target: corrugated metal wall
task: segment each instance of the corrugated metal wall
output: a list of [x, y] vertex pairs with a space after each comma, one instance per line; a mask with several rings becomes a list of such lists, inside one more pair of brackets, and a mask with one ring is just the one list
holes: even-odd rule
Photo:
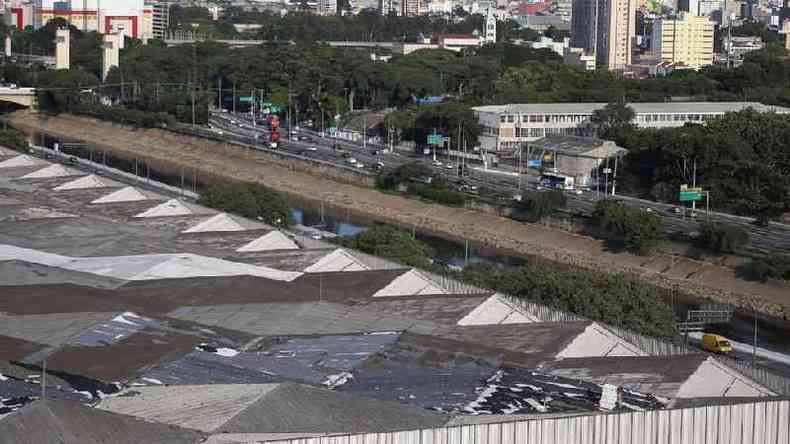
[[461, 426], [401, 432], [364, 434], [277, 441], [276, 444], [785, 444], [790, 443], [790, 401], [783, 400], [719, 406], [599, 415], [591, 415], [501, 423]]

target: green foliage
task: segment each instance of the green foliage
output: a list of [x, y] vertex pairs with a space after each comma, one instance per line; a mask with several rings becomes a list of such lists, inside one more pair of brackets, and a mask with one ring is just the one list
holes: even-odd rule
[[434, 179], [431, 184], [425, 184], [413, 183], [408, 186], [408, 193], [438, 203], [451, 206], [464, 206], [467, 197], [462, 193], [452, 190], [442, 181]]
[[426, 269], [432, 266], [429, 256], [430, 252], [429, 248], [422, 242], [413, 238], [409, 233], [388, 225], [374, 225], [369, 229], [350, 237], [341, 237], [333, 238], [332, 241], [340, 245], [373, 255], [394, 261], [402, 265], [422, 268]]
[[27, 152], [30, 147], [25, 134], [13, 127], [7, 125], [0, 129], [0, 146], [22, 152]]
[[727, 224], [713, 223], [702, 223], [700, 230], [700, 235], [696, 241], [700, 247], [715, 253], [737, 253], [740, 248], [749, 243], [749, 233], [741, 227]]
[[[671, 308], [664, 302], [665, 291], [650, 284], [620, 275], [585, 271], [576, 269], [569, 270], [543, 263], [530, 263], [519, 268], [500, 268], [488, 265], [469, 266], [453, 277], [477, 286], [503, 292], [521, 298], [580, 315], [595, 320], [627, 328], [639, 333], [651, 336], [668, 337], [677, 333]], [[395, 261], [403, 265], [429, 269], [436, 268], [429, 259], [430, 249], [423, 243], [414, 239], [405, 231], [387, 225], [377, 225], [352, 237], [334, 237], [333, 242], [343, 246]]]
[[481, 130], [478, 120], [470, 107], [464, 104], [456, 102], [446, 102], [441, 104], [412, 107], [406, 110], [388, 115], [384, 126], [399, 129], [402, 139], [415, 141], [418, 147], [426, 147], [428, 135], [439, 134], [449, 138], [453, 149], [458, 149], [460, 140], [468, 147], [474, 147], [478, 145], [478, 141]]
[[665, 228], [663, 218], [657, 215], [629, 207], [618, 201], [609, 199], [604, 199], [597, 202], [593, 213], [593, 217], [601, 228], [606, 231], [614, 238], [622, 241], [627, 249], [640, 254], [645, 254], [658, 245], [665, 237]]
[[664, 290], [647, 283], [618, 274], [611, 274], [578, 270], [564, 270], [554, 266], [541, 263], [530, 263], [518, 269], [505, 269], [484, 265], [466, 267], [462, 273], [463, 280], [484, 288], [488, 288], [583, 316], [587, 318], [626, 328], [649, 336], [668, 337], [677, 334], [672, 310], [662, 299]]
[[622, 192], [663, 201], [676, 202], [679, 185], [693, 183], [693, 171], [692, 165], [696, 159], [696, 183], [711, 191], [711, 204], [718, 209], [738, 214], [754, 216], [763, 221], [777, 218], [790, 210], [790, 146], [790, 118], [784, 115], [761, 113], [748, 109], [708, 121], [706, 125], [688, 124], [682, 128], [628, 130], [614, 137], [618, 144], [628, 149], [629, 153], [618, 171], [618, 183]]
[[770, 279], [790, 280], [790, 255], [773, 255], [768, 257], [752, 259], [738, 267], [737, 272], [740, 277], [750, 280], [755, 280], [765, 282]]
[[377, 188], [387, 191], [391, 191], [397, 189], [399, 185], [410, 180], [433, 177], [433, 172], [431, 168], [420, 162], [413, 162], [400, 165], [396, 168], [388, 170], [377, 177], [376, 184]]
[[531, 222], [536, 222], [545, 217], [555, 214], [566, 207], [567, 203], [567, 197], [562, 191], [556, 190], [551, 190], [543, 192], [535, 192], [529, 193], [523, 196], [521, 201], [516, 208], [517, 212], [516, 217], [525, 219]]
[[610, 102], [602, 109], [595, 111], [590, 119], [591, 123], [598, 127], [598, 136], [605, 139], [609, 139], [616, 135], [621, 134], [626, 131], [631, 131], [637, 128], [633, 121], [636, 116], [635, 111], [630, 107], [622, 100]]
[[276, 227], [288, 227], [293, 223], [291, 215], [291, 208], [284, 195], [263, 185], [255, 183], [225, 183], [210, 186], [201, 193], [198, 203], [218, 210], [239, 215], [245, 217], [259, 220]]
[[171, 115], [163, 112], [152, 112], [109, 106], [98, 104], [85, 103], [71, 109], [70, 111], [77, 114], [87, 115], [96, 118], [133, 126], [141, 128], [157, 128], [173, 124], [175, 121]]

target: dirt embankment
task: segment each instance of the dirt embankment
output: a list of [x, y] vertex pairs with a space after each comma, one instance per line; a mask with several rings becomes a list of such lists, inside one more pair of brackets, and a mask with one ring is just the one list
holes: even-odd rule
[[431, 204], [398, 196], [383, 194], [371, 188], [328, 179], [324, 171], [314, 171], [281, 162], [264, 153], [245, 150], [212, 141], [175, 134], [160, 130], [140, 130], [87, 118], [64, 115], [46, 118], [26, 112], [16, 112], [7, 119], [11, 124], [27, 132], [43, 131], [63, 137], [82, 139], [94, 148], [106, 150], [122, 157], [144, 159], [154, 165], [171, 166], [175, 172], [182, 167], [197, 171], [198, 177], [257, 181], [302, 199], [320, 201], [338, 208], [377, 219], [432, 232], [455, 239], [459, 238], [525, 255], [537, 256], [553, 261], [599, 271], [629, 273], [668, 288], [679, 287], [690, 293], [734, 304], [785, 319], [790, 318], [790, 285], [783, 282], [755, 283], [738, 279], [731, 268], [664, 253], [644, 257], [608, 251], [602, 241], [538, 225], [521, 223], [491, 214]]

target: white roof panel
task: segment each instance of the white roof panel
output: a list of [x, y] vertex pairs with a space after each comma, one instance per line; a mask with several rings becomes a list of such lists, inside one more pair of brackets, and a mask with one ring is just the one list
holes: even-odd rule
[[308, 273], [329, 272], [356, 271], [360, 271], [369, 270], [369, 267], [346, 250], [340, 249], [336, 249], [320, 259], [315, 263], [307, 267], [304, 271]]
[[236, 250], [238, 252], [252, 252], [299, 249], [299, 246], [291, 239], [283, 233], [279, 231], [272, 231], [248, 243]]
[[416, 270], [412, 269], [397, 277], [386, 286], [373, 295], [375, 297], [429, 295], [447, 294], [448, 292], [439, 285], [431, 281]]

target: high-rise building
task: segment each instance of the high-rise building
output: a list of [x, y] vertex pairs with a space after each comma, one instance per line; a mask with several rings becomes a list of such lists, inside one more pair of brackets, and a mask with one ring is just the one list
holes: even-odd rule
[[166, 37], [169, 26], [169, 13], [172, 2], [168, 1], [151, 1], [149, 4], [147, 1], [146, 5], [152, 9], [152, 38], [159, 39], [165, 39]]
[[573, 0], [570, 47], [583, 49], [586, 54], [595, 55], [597, 67], [613, 70], [623, 70], [630, 64], [635, 36], [636, 18], [635, 0]]
[[676, 18], [656, 20], [653, 25], [652, 50], [659, 62], [680, 63], [691, 68], [698, 69], [705, 66], [713, 64], [714, 23], [705, 17], [694, 16], [683, 12]]
[[414, 16], [420, 15], [422, 10], [421, 0], [381, 0], [380, 5], [380, 10], [383, 15]]
[[84, 31], [97, 31], [101, 33], [119, 32], [129, 37], [144, 39], [151, 36], [152, 30], [152, 9], [144, 5], [144, 0], [6, 0], [5, 20], [7, 25], [15, 26], [19, 29], [23, 29], [28, 26], [39, 28], [54, 18], [61, 18], [66, 20], [72, 25]]
[[337, 9], [338, 5], [337, 0], [318, 0], [316, 6], [316, 13], [319, 15], [329, 16], [337, 14]]
[[699, 9], [699, 0], [678, 0], [677, 7], [678, 11], [687, 12], [693, 15], [700, 15]]

